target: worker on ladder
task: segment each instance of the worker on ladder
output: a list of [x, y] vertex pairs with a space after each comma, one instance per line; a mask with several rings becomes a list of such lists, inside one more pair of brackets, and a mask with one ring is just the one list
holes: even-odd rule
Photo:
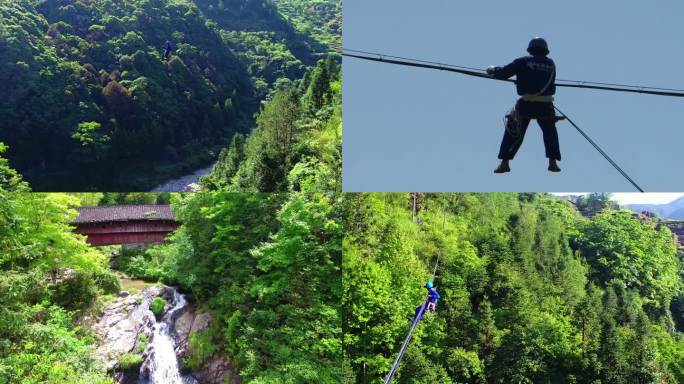
[[414, 322], [417, 316], [419, 321], [423, 319], [426, 311], [434, 312], [438, 301], [440, 296], [436, 289], [435, 289], [431, 280], [426, 282], [425, 287], [428, 290], [427, 305], [423, 304], [420, 305], [415, 309]]
[[527, 50], [530, 55], [516, 59], [511, 63], [503, 67], [490, 67], [485, 71], [491, 76], [498, 79], [507, 79], [515, 75], [516, 79], [517, 92], [521, 97], [517, 102], [513, 111], [506, 116], [507, 122], [498, 157], [501, 161], [499, 165], [493, 172], [497, 173], [510, 172], [509, 161], [513, 159], [521, 145], [531, 119], [536, 119], [542, 130], [549, 172], [561, 172], [557, 162], [561, 160], [553, 101], [553, 96], [555, 92], [555, 83], [556, 69], [554, 61], [548, 57], [549, 51], [548, 44], [543, 38], [535, 37], [529, 43]]

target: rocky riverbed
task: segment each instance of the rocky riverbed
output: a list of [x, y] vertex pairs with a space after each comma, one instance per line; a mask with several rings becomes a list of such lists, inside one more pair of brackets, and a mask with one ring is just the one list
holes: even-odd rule
[[[185, 296], [172, 287], [162, 285], [150, 286], [139, 293], [121, 292], [118, 298], [106, 305], [101, 316], [92, 328], [99, 341], [96, 354], [111, 373], [116, 382], [123, 384], [193, 384], [197, 383], [218, 384], [228, 383], [239, 384], [240, 381], [228, 359], [217, 353], [203, 364], [201, 369], [191, 370], [183, 367], [181, 361], [190, 354], [188, 343], [190, 335], [194, 332], [202, 332], [210, 327], [213, 320], [211, 314], [199, 311], [187, 301]], [[163, 311], [156, 316], [150, 309], [150, 305], [157, 296], [167, 301]]]

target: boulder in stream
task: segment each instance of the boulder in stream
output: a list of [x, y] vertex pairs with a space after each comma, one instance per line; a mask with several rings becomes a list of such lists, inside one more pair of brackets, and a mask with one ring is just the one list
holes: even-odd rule
[[110, 372], [117, 369], [122, 356], [133, 353], [141, 354], [135, 348], [140, 341], [139, 334], [144, 334], [146, 339], [152, 336], [152, 328], [156, 322], [149, 309], [149, 304], [153, 297], [172, 297], [173, 293], [169, 292], [170, 288], [163, 286], [155, 286], [145, 289], [142, 293], [123, 295], [115, 300], [106, 304], [102, 314], [92, 328], [99, 341], [96, 354]]

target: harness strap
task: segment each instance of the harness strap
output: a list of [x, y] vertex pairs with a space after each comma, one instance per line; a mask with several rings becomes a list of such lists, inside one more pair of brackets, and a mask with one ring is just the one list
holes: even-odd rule
[[552, 84], [555, 77], [555, 65], [554, 65], [548, 80], [544, 87], [538, 92], [532, 95], [522, 95], [523, 100], [527, 101], [536, 102], [553, 102], [553, 96], [549, 95], [544, 96], [543, 94], [547, 91], [551, 84]]
[[552, 84], [555, 77], [555, 64], [552, 68], [551, 75], [550, 73], [549, 79], [546, 84], [542, 89], [541, 91], [534, 95], [537, 96], [541, 96], [550, 86]]
[[535, 102], [552, 102], [554, 101], [554, 97], [549, 95], [523, 95], [522, 98], [524, 101]]

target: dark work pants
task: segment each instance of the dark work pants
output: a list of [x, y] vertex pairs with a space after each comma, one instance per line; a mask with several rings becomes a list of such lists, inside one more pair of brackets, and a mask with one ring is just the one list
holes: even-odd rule
[[542, 131], [545, 148], [546, 157], [550, 159], [561, 160], [558, 136], [554, 118], [555, 114], [552, 103], [527, 102], [520, 99], [516, 104], [516, 109], [520, 117], [519, 120], [520, 127], [518, 136], [514, 136], [506, 129], [502, 140], [498, 157], [500, 159], [510, 160], [514, 158], [523, 141], [527, 129], [532, 118], [536, 119]]

